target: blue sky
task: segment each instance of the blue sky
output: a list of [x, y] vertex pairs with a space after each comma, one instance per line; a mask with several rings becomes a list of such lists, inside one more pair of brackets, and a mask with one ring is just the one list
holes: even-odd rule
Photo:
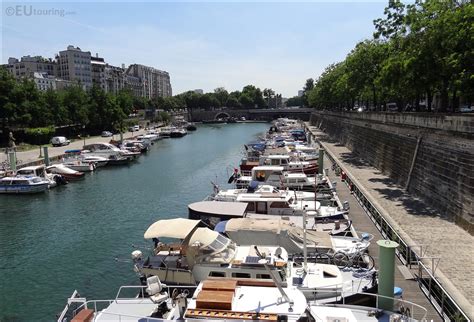
[[[190, 89], [200, 88], [209, 91], [222, 86], [231, 91], [253, 84], [262, 88], [272, 88], [285, 97], [295, 96], [308, 77], [316, 78], [328, 64], [339, 61], [360, 41], [371, 36], [373, 31], [373, 19], [382, 16], [386, 1], [360, 2], [259, 2], [163, 2], [89, 1], [85, 2], [32, 2], [23, 10], [24, 3], [2, 3], [2, 63], [6, 63], [8, 57], [20, 57], [24, 55], [41, 55], [50, 58], [70, 44], [105, 58], [110, 65], [140, 63], [170, 72], [174, 95]], [[31, 8], [41, 11], [41, 13], [26, 15]], [[42, 11], [57, 9], [56, 13]], [[61, 16], [59, 9], [68, 14]]]

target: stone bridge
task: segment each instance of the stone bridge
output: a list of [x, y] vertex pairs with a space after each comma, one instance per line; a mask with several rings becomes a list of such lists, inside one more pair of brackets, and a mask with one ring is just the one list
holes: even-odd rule
[[264, 120], [269, 121], [281, 117], [285, 117], [299, 119], [306, 121], [310, 119], [310, 115], [314, 110], [311, 108], [287, 108], [283, 109], [243, 109], [235, 110], [231, 109], [215, 110], [208, 111], [204, 110], [195, 110], [190, 112], [191, 120], [195, 122], [223, 119], [230, 117], [239, 118], [244, 117], [248, 120]]

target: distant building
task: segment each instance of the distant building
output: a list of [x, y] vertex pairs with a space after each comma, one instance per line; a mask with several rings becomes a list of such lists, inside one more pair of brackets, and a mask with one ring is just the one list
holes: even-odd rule
[[106, 64], [103, 58], [98, 57], [97, 53], [96, 56], [92, 56], [91, 59], [91, 74], [92, 84], [97, 86], [104, 90], [105, 91], [107, 91], [106, 79], [105, 74]]
[[106, 64], [104, 69], [105, 79], [105, 91], [109, 93], [117, 94], [121, 90], [125, 88], [126, 79], [125, 74], [123, 68], [110, 65]]
[[69, 45], [66, 50], [60, 52], [56, 57], [58, 64], [58, 77], [65, 80], [75, 82], [83, 86], [83, 88], [88, 89], [92, 87], [93, 81], [92, 83], [91, 60], [91, 53], [83, 51], [78, 47], [76, 47]]
[[74, 84], [74, 83], [70, 81], [66, 81], [58, 78], [45, 72], [42, 73], [38, 72], [34, 72], [32, 78], [40, 92], [41, 91], [46, 91], [50, 89], [55, 90], [60, 90], [65, 88]]
[[143, 93], [143, 91], [144, 87], [143, 87], [141, 79], [138, 77], [131, 75], [124, 74], [124, 86], [125, 88], [130, 90], [135, 97], [146, 97]]
[[[106, 63], [104, 58], [99, 57], [98, 54], [92, 57], [90, 51], [82, 51], [79, 47], [69, 46], [65, 50], [61, 51], [56, 55], [55, 60], [44, 58], [40, 56], [23, 56], [20, 60], [12, 57], [8, 59], [8, 64], [0, 65], [9, 71], [16, 79], [29, 78], [33, 80], [40, 90], [55, 89], [61, 89], [78, 83], [85, 89], [90, 89], [94, 84], [106, 92], [116, 94], [123, 89], [129, 89], [134, 96], [150, 99], [157, 97], [165, 97], [172, 96], [172, 90], [169, 73], [151, 67], [138, 64], [131, 65], [126, 69], [124, 64], [120, 67], [113, 66]], [[202, 88], [195, 91], [203, 93]]]
[[9, 72], [17, 79], [25, 78], [32, 78], [35, 72], [42, 73], [46, 73], [49, 75], [56, 75], [57, 63], [51, 59], [48, 59], [41, 56], [24, 56], [19, 60], [12, 57], [8, 59], [8, 64], [4, 65]]
[[165, 97], [172, 96], [172, 90], [171, 86], [169, 73], [164, 71], [159, 70], [152, 67], [142, 65], [138, 64], [134, 64], [129, 66], [126, 72], [127, 76], [132, 76], [137, 77], [140, 79], [142, 87], [142, 96], [148, 99], [156, 97]]
[[298, 97], [302, 97], [304, 94], [304, 90], [298, 90]]
[[56, 77], [47, 73], [34, 72], [33, 75], [33, 80], [40, 91], [46, 91], [49, 89], [56, 90]]
[[194, 93], [199, 94], [204, 94], [204, 93], [203, 89], [196, 89], [195, 88]]

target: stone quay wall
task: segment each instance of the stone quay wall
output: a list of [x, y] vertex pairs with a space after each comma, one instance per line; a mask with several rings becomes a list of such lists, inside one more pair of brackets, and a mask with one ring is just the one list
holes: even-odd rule
[[324, 131], [334, 141], [344, 145], [359, 157], [390, 177], [399, 185], [406, 188], [409, 193], [421, 199], [441, 215], [461, 226], [474, 235], [474, 209], [473, 205], [474, 187], [474, 115], [457, 115], [402, 113], [367, 113], [318, 111], [311, 114], [311, 124]]

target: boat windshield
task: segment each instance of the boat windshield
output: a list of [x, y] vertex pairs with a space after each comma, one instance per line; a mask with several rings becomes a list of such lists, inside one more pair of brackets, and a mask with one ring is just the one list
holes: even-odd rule
[[235, 244], [229, 239], [219, 234], [216, 239], [210, 244], [199, 249], [200, 255], [197, 260], [199, 262], [226, 263], [230, 262], [234, 258], [235, 254]]

